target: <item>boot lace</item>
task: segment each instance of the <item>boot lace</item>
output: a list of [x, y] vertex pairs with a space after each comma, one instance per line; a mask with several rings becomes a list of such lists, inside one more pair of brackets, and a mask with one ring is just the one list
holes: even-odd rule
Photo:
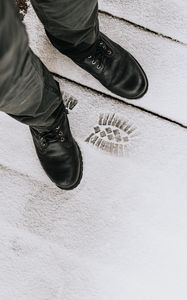
[[102, 68], [106, 54], [108, 56], [112, 55], [112, 51], [105, 42], [105, 41], [100, 38], [100, 40], [97, 45], [95, 54], [93, 55], [88, 56], [88, 59], [91, 60], [92, 60], [92, 64], [95, 65], [98, 70]]
[[56, 128], [48, 132], [47, 132], [40, 134], [39, 135], [40, 144], [42, 148], [42, 149], [47, 147], [49, 143], [53, 143], [59, 141], [63, 143], [64, 142], [65, 142], [64, 132], [60, 129], [60, 126], [57, 126]]

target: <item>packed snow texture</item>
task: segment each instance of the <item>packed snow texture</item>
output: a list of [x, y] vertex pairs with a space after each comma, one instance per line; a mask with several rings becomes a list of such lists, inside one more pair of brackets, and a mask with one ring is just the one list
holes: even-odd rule
[[108, 12], [116, 16], [144, 27], [148, 29], [169, 37], [173, 39], [176, 39], [184, 43], [187, 43], [187, 4], [186, 0], [159, 0], [155, 1], [145, 0], [99, 0], [99, 6], [102, 11]]
[[[187, 296], [186, 280], [187, 276], [187, 154], [187, 133], [186, 129], [129, 105], [97, 92], [80, 86], [67, 80], [59, 80], [61, 90], [73, 95], [77, 100], [77, 105], [70, 111], [69, 118], [73, 134], [80, 146], [83, 154], [84, 164], [83, 180], [78, 188], [68, 192], [57, 189], [44, 173], [36, 156], [28, 127], [16, 121], [3, 113], [0, 113], [0, 135], [1, 139], [0, 156], [0, 223], [1, 227], [0, 244], [0, 299], [5, 300], [139, 300], [186, 300]], [[101, 25], [104, 30], [108, 24], [108, 34], [127, 47], [140, 61], [147, 71], [150, 81], [150, 93], [135, 104], [186, 124], [186, 97], [187, 61], [186, 48], [176, 43], [140, 30], [117, 20], [101, 15]], [[31, 9], [26, 19], [31, 44], [35, 51], [52, 70], [107, 93], [97, 82], [52, 48], [46, 38], [40, 25]], [[111, 115], [115, 113], [121, 121], [125, 120], [135, 128], [135, 136], [124, 146], [124, 156], [118, 157], [115, 152], [111, 155], [91, 141], [85, 142], [97, 126], [100, 115]], [[107, 123], [102, 128], [109, 127]], [[122, 0], [119, 5], [124, 6]]]
[[[61, 81], [61, 88], [77, 97], [78, 103], [69, 115], [72, 131], [82, 150], [84, 159], [84, 176], [79, 188], [70, 192], [63, 192], [54, 187], [42, 170], [36, 157], [28, 128], [3, 114], [0, 120], [1, 147], [0, 151], [1, 163], [1, 180], [0, 184], [1, 198], [1, 279], [0, 295], [2, 300], [12, 300], [13, 297], [20, 300], [73, 300], [92, 299], [96, 300], [151, 299], [185, 300], [187, 295], [186, 286], [187, 267], [186, 262], [187, 233], [186, 228], [187, 200], [187, 159], [185, 151], [187, 147], [187, 133], [184, 129], [128, 106], [96, 94], [65, 81]], [[97, 124], [99, 113], [116, 113], [136, 126], [137, 135], [132, 144], [128, 146], [124, 158], [110, 155], [90, 144], [84, 142]]]

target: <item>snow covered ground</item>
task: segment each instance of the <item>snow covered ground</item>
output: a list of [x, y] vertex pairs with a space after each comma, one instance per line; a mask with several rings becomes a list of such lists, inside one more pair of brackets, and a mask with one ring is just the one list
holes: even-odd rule
[[[106, 23], [108, 27], [107, 33], [133, 53], [143, 65], [150, 79], [150, 91], [141, 101], [118, 100], [92, 78], [52, 48], [44, 34], [41, 26], [30, 8], [25, 20], [29, 32], [31, 44], [34, 50], [53, 72], [66, 78], [59, 80], [61, 88], [77, 100], [69, 115], [72, 131], [82, 150], [84, 161], [84, 175], [80, 186], [75, 190], [68, 192], [58, 190], [48, 179], [41, 168], [36, 156], [28, 128], [2, 113], [0, 115], [0, 134], [1, 138], [0, 157], [0, 222], [1, 226], [0, 245], [0, 299], [5, 300], [128, 300], [186, 300], [187, 296], [186, 280], [187, 276], [187, 154], [187, 120], [186, 116], [187, 104], [187, 55], [186, 46], [168, 39], [127, 24], [126, 22], [102, 13], [100, 17], [102, 30], [106, 32]], [[187, 15], [182, 8], [182, 2], [172, 1], [171, 8], [166, 0], [164, 5], [168, 7], [167, 24], [157, 27], [154, 17], [139, 18], [139, 25], [144, 26], [184, 42], [183, 37], [184, 28], [169, 31], [172, 17], [172, 7], [177, 7], [184, 20]], [[110, 12], [112, 6], [114, 14], [137, 23], [137, 10], [134, 15], [127, 0], [127, 13], [123, 1], [102, 0], [101, 9]], [[158, 6], [154, 2], [133, 1], [134, 5], [139, 2], [139, 7], [144, 7], [142, 15], [146, 16], [152, 7]], [[158, 18], [164, 20], [163, 15], [158, 11]], [[114, 135], [110, 141], [111, 130]], [[175, 20], [180, 25], [180, 20]]]

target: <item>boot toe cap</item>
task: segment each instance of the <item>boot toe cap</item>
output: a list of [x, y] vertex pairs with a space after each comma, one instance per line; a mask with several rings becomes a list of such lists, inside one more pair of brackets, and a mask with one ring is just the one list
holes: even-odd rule
[[148, 89], [148, 81], [144, 72], [139, 68], [131, 77], [128, 82], [127, 81], [124, 87], [125, 92], [125, 96], [130, 99], [138, 99], [144, 96]]
[[59, 170], [58, 175], [58, 177], [54, 178], [53, 179], [53, 180], [58, 188], [65, 190], [71, 190], [77, 187], [79, 184], [81, 180], [83, 171], [83, 164], [81, 152], [78, 146], [79, 145], [76, 145], [77, 149], [77, 152], [75, 152], [74, 151], [73, 164], [71, 160], [71, 162], [69, 165], [67, 164], [65, 169], [63, 164], [63, 168]]

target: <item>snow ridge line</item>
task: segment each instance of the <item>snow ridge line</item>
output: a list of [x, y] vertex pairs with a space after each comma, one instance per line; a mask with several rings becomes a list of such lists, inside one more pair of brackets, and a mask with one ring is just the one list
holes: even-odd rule
[[146, 27], [133, 22], [125, 19], [126, 18], [120, 17], [119, 17], [111, 13], [101, 10], [99, 10], [99, 14], [100, 13], [107, 16], [111, 17], [124, 22], [139, 29], [158, 36], [166, 39], [179, 44], [187, 47], [187, 43], [185, 43], [177, 39], [175, 39], [170, 36], [165, 35], [156, 31], [150, 29]]
[[[39, 184], [48, 189], [51, 189], [54, 190], [54, 188], [57, 193], [57, 190], [55, 186], [54, 187], [50, 186], [46, 183], [45, 183], [37, 178], [34, 178], [34, 177], [30, 175], [9, 167], [0, 163], [0, 172], [6, 172], [13, 176], [19, 176], [20, 178], [24, 178], [25, 180], [29, 180], [30, 182]], [[59, 189], [58, 193], [60, 191]]]
[[108, 94], [87, 86], [81, 83], [75, 81], [71, 79], [53, 72], [50, 73], [53, 75], [53, 76], [63, 80], [68, 81], [76, 85], [91, 91], [97, 94], [102, 95], [105, 99], [105, 97], [109, 98], [113, 100], [120, 101], [120, 102], [144, 112], [169, 122], [179, 126], [185, 129], [187, 129], [187, 126], [182, 123], [179, 122], [168, 118], [159, 114], [146, 109], [141, 107], [137, 106], [134, 104], [127, 102], [109, 94]]

